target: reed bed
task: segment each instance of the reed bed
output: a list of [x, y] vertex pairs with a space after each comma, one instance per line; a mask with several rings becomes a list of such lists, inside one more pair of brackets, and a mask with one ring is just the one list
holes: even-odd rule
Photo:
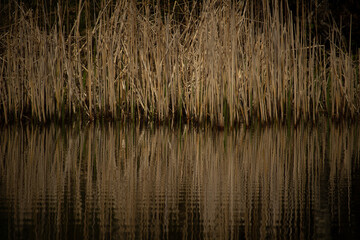
[[103, 0], [93, 24], [90, 19], [89, 1], [80, 1], [73, 23], [64, 24], [65, 20], [59, 5], [50, 29], [43, 27], [39, 21], [38, 11], [25, 10], [20, 4], [16, 5], [14, 22], [0, 37], [2, 49], [0, 57], [0, 102], [1, 122], [29, 119], [40, 122], [78, 117], [91, 119], [108, 116], [114, 119], [125, 118], [162, 121], [169, 120], [189, 120], [197, 122], [208, 121], [215, 125], [225, 126], [243, 122], [249, 125], [254, 118], [264, 122], [289, 120], [296, 124], [302, 119], [316, 121], [322, 114], [338, 119], [358, 116], [360, 108], [359, 60], [353, 59], [343, 40], [341, 31], [334, 25], [329, 31], [329, 48], [319, 44], [318, 38], [311, 29], [313, 21], [305, 8], [298, 7], [298, 15], [290, 11], [285, 0], [263, 1], [256, 6], [252, 1], [205, 1], [200, 5], [186, 3], [175, 5], [167, 11], [149, 1], [107, 1]]
[[358, 126], [332, 125], [328, 130], [303, 126], [295, 129], [282, 127], [274, 128], [258, 128], [252, 132], [243, 128], [229, 133], [208, 130], [184, 129], [184, 131], [171, 130], [165, 127], [153, 130], [112, 125], [102, 127], [91, 125], [83, 129], [74, 126], [65, 131], [57, 127], [40, 128], [30, 125], [19, 128], [8, 127], [0, 130], [0, 160], [0, 177], [2, 198], [8, 200], [12, 218], [8, 233], [14, 238], [20, 238], [27, 223], [32, 222], [37, 236], [44, 234], [53, 238], [66, 238], [73, 233], [70, 226], [74, 224], [79, 237], [114, 238], [120, 237], [133, 238], [154, 238], [163, 237], [174, 231], [185, 238], [236, 239], [240, 237], [264, 239], [281, 236], [331, 236], [332, 232], [323, 232], [332, 224], [338, 224], [339, 228], [349, 226], [352, 210], [351, 204], [352, 172], [359, 168], [360, 146]]

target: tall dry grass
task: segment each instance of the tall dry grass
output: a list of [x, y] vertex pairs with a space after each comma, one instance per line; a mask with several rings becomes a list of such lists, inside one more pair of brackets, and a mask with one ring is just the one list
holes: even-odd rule
[[115, 119], [127, 117], [149, 120], [184, 119], [196, 121], [208, 121], [217, 125], [231, 125], [244, 121], [248, 126], [253, 118], [263, 122], [292, 120], [295, 125], [302, 119], [315, 121], [324, 113], [337, 119], [357, 116], [360, 110], [358, 61], [354, 60], [342, 40], [342, 34], [335, 25], [329, 31], [329, 48], [319, 44], [311, 28], [313, 21], [305, 8], [298, 7], [299, 14], [291, 13], [284, 1], [263, 1], [258, 7], [251, 1], [206, 1], [201, 5], [175, 5], [167, 11], [149, 1], [118, 1], [114, 4], [104, 0], [94, 22], [90, 21], [89, 1], [80, 1], [74, 22], [69, 26], [58, 8], [52, 28], [45, 28], [38, 22], [38, 12], [28, 11], [17, 5], [14, 23], [1, 37], [3, 49], [0, 58], [0, 105], [1, 119], [6, 122], [28, 118], [43, 122], [82, 115], [91, 119], [107, 115]]

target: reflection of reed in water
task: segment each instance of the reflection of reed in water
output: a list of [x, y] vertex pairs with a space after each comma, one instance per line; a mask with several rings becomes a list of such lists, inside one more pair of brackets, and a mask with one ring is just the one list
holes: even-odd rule
[[22, 128], [9, 128], [1, 131], [0, 139], [1, 177], [1, 194], [5, 196], [13, 217], [10, 222], [9, 231], [17, 237], [28, 230], [29, 224], [34, 226], [36, 236], [46, 235], [55, 238], [79, 236], [101, 238], [153, 238], [172, 237], [168, 234], [180, 234], [185, 238], [237, 238], [243, 236], [250, 238], [261, 238], [285, 236], [299, 237], [326, 236], [329, 224], [336, 224], [340, 227], [348, 224], [351, 211], [349, 203], [351, 198], [351, 169], [358, 166], [359, 150], [358, 128], [345, 126], [332, 126], [329, 131], [300, 127], [292, 131], [281, 127], [266, 128], [249, 131], [242, 129], [228, 133], [220, 132], [189, 130], [180, 131], [163, 128], [152, 130], [114, 126], [90, 126], [83, 130], [73, 128], [63, 131], [54, 127], [42, 129], [27, 126]]
[[[352, 171], [355, 171], [354, 165], [359, 166], [360, 153], [359, 134], [359, 129], [350, 129], [345, 125], [341, 125], [330, 128], [330, 138], [329, 143], [331, 151], [329, 153], [330, 166], [329, 179], [329, 189], [330, 187], [329, 196], [329, 204], [331, 207], [331, 219], [337, 224], [343, 227], [349, 224], [351, 215], [352, 215], [350, 204], [351, 194], [351, 175]], [[343, 134], [345, 128], [347, 133], [347, 131], [352, 132], [349, 134]], [[344, 200], [344, 196], [348, 196]]]
[[[245, 237], [260, 238], [279, 235], [290, 234], [287, 230], [293, 231], [303, 229], [301, 225], [306, 223], [308, 216], [302, 215], [297, 216], [298, 213], [304, 213], [307, 206], [306, 191], [314, 188], [314, 184], [305, 184], [308, 170], [314, 171], [320, 168], [318, 160], [322, 158], [318, 147], [309, 148], [317, 141], [317, 134], [311, 135], [304, 131], [299, 130], [287, 135], [286, 129], [266, 129], [258, 131], [253, 135], [247, 132], [239, 131], [226, 138], [220, 136], [219, 141], [212, 139], [202, 143], [198, 142], [195, 145], [204, 146], [199, 162], [201, 166], [201, 171], [199, 171], [200, 184], [204, 189], [204, 193], [201, 199], [203, 209], [202, 214], [205, 230], [210, 238], [214, 236], [229, 238], [238, 238], [240, 233], [237, 226], [243, 226]], [[300, 140], [307, 144], [299, 144]], [[189, 141], [189, 148], [193, 144]], [[221, 142], [226, 139], [226, 144]], [[308, 154], [304, 155], [306, 149]]]

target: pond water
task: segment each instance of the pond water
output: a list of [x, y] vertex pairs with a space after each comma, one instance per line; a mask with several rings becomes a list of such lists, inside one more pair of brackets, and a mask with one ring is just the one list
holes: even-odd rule
[[355, 238], [360, 235], [360, 176], [359, 172], [360, 140], [360, 130], [358, 126], [345, 124], [334, 125], [329, 123], [317, 127], [304, 125], [293, 128], [277, 126], [217, 131], [207, 128], [193, 128], [186, 125], [178, 128], [126, 125], [113, 123], [104, 125], [73, 126], [62, 128], [53, 126], [39, 127], [30, 125], [0, 128], [0, 239], [240, 239], [310, 239]]

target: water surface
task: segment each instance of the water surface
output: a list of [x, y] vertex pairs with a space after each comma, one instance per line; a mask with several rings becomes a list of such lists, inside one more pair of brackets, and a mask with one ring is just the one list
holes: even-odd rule
[[301, 125], [295, 129], [277, 126], [248, 129], [241, 128], [229, 131], [216, 131], [205, 128], [191, 128], [187, 126], [177, 129], [165, 127], [145, 127], [116, 124], [108, 124], [104, 126], [92, 125], [84, 127], [75, 126], [63, 128], [52, 126], [47, 127], [25, 126], [8, 127], [0, 129], [0, 239], [244, 239], [311, 239], [354, 238], [360, 235], [360, 180], [359, 167], [360, 145], [360, 131], [358, 126], [345, 124], [314, 127]]

